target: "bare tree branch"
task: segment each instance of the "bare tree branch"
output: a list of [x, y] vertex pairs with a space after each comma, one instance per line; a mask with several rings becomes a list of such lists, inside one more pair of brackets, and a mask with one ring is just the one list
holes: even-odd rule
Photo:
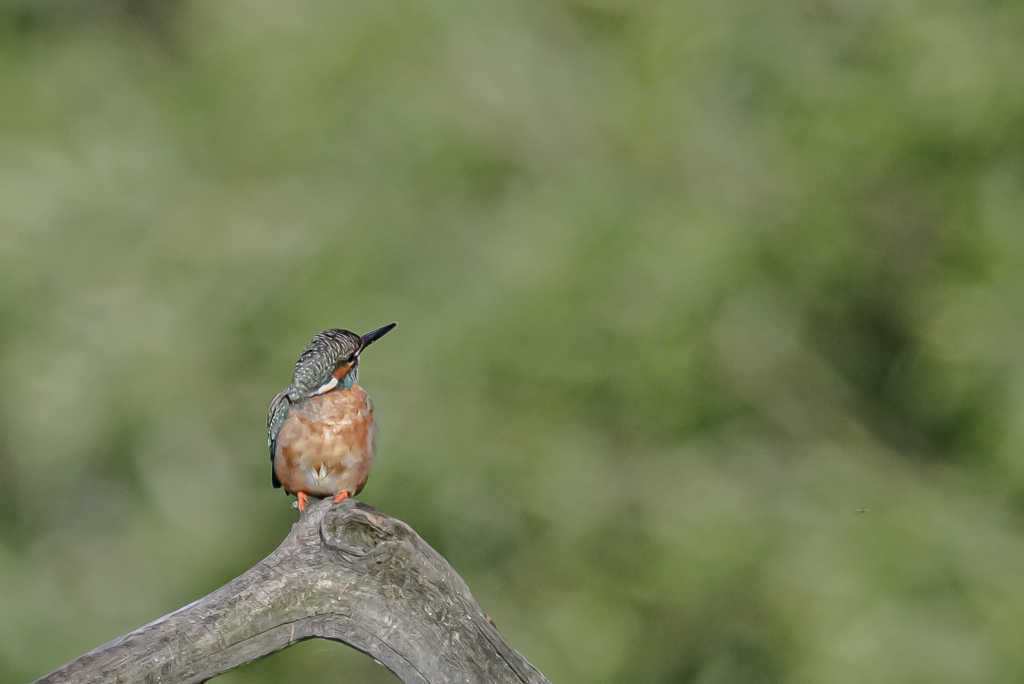
[[296, 642], [316, 637], [339, 641], [374, 657], [408, 684], [455, 682], [496, 684], [547, 683], [547, 679], [522, 656], [506, 644], [475, 601], [465, 583], [449, 564], [407, 525], [354, 500], [336, 504], [328, 499], [310, 505], [282, 544], [272, 554], [235, 580], [201, 599], [102, 646], [39, 680], [36, 684], [103, 682], [132, 683], [136, 682], [199, 683]]

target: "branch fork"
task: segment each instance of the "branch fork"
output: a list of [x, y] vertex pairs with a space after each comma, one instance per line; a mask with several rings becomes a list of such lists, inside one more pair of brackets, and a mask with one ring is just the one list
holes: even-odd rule
[[549, 684], [547, 679], [521, 655], [506, 644], [452, 566], [404, 523], [352, 499], [337, 504], [330, 498], [310, 504], [280, 546], [252, 569], [205, 597], [98, 648], [37, 681], [36, 684], [76, 684], [88, 682], [148, 682], [199, 683], [296, 642], [312, 638], [324, 638], [344, 643], [375, 658], [408, 684], [455, 682], [490, 684]]

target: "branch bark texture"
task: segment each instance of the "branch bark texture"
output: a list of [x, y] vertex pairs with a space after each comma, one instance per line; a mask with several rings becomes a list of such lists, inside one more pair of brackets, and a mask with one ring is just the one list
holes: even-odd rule
[[548, 683], [547, 679], [514, 649], [510, 649], [481, 610], [464, 581], [445, 560], [404, 523], [359, 502], [326, 500], [310, 505], [282, 544], [267, 558], [230, 583], [199, 600], [104, 645], [39, 680], [35, 684], [137, 683], [199, 683], [299, 641], [319, 637], [341, 642], [372, 656], [408, 684], [463, 683], [499, 684]]

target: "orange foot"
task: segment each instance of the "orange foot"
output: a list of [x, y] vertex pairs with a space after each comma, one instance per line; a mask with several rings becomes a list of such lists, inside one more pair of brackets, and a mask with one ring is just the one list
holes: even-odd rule
[[348, 491], [343, 491], [338, 494], [334, 498], [335, 503], [339, 503], [349, 497]]
[[300, 491], [297, 494], [298, 503], [297, 501], [297, 507], [300, 512], [304, 511], [306, 503], [307, 497], [306, 493]]

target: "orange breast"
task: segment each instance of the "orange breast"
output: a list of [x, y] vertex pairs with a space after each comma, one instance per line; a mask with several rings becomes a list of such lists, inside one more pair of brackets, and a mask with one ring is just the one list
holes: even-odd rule
[[373, 460], [375, 435], [372, 405], [365, 391], [356, 384], [351, 389], [331, 392], [309, 399], [292, 407], [277, 439], [277, 450], [275, 456], [275, 470], [286, 491], [290, 493], [304, 492], [316, 496], [334, 495], [347, 490], [351, 496], [357, 494], [364, 486]]

